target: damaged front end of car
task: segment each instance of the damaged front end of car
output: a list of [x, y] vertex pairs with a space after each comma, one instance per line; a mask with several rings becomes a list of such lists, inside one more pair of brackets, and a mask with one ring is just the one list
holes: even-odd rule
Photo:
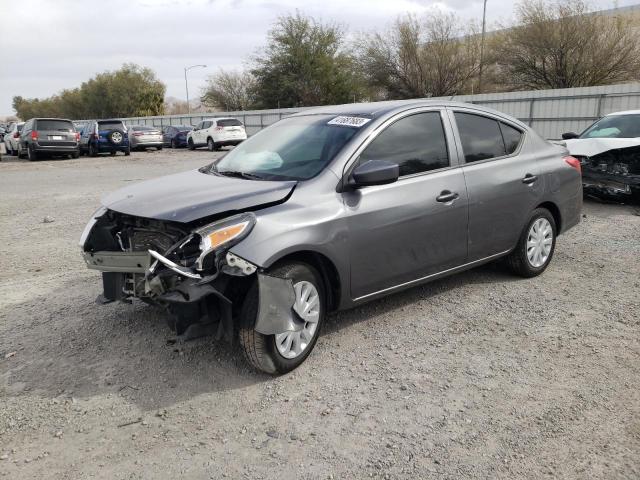
[[[229, 249], [248, 236], [256, 223], [256, 215], [251, 212], [240, 213], [205, 225], [191, 225], [138, 217], [102, 208], [93, 215], [80, 240], [83, 257], [88, 267], [102, 272], [103, 292], [97, 300], [100, 304], [117, 301], [130, 302], [134, 298], [159, 306], [169, 313], [169, 323], [178, 336], [186, 339], [214, 333], [218, 339], [232, 340], [234, 329], [233, 320], [244, 296], [257, 275], [262, 277], [260, 284], [279, 281], [265, 274], [255, 265], [231, 253]], [[275, 306], [275, 310], [287, 311], [291, 306]], [[274, 323], [268, 315], [263, 315], [267, 324]]]
[[640, 202], [640, 145], [631, 147], [610, 149], [590, 156], [582, 155], [573, 155], [581, 161], [583, 181], [583, 188], [586, 195], [606, 199], [612, 199], [624, 202]]

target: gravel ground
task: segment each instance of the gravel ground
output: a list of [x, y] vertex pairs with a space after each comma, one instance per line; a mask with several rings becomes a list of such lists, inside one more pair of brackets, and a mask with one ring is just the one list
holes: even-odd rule
[[423, 286], [330, 317], [313, 354], [297, 371], [277, 379], [248, 370], [238, 350], [208, 338], [174, 345], [162, 311], [140, 303], [99, 306], [93, 302], [102, 287], [98, 273], [85, 269], [76, 241], [102, 194], [135, 181], [203, 165], [213, 158], [211, 152], [165, 151], [114, 157], [32, 162], [2, 159], [0, 171], [0, 475], [9, 478], [156, 478], [236, 478], [323, 479], [331, 478], [512, 479], [638, 479], [640, 475], [640, 218], [632, 207], [585, 203], [583, 223], [559, 239], [553, 263], [543, 276], [528, 280], [511, 277], [499, 266], [487, 266]]

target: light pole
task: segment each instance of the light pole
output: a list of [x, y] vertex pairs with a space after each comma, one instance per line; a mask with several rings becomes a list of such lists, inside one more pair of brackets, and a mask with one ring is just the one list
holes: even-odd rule
[[190, 114], [190, 108], [189, 97], [188, 86], [187, 73], [190, 69], [198, 67], [206, 68], [208, 66], [199, 64], [198, 65], [194, 65], [187, 67], [184, 68], [185, 83], [186, 93], [187, 104], [188, 110], [188, 114]]
[[483, 71], [484, 51], [485, 36], [486, 26], [486, 10], [487, 0], [484, 0], [482, 28], [481, 41], [480, 63], [479, 68], [478, 91], [478, 93], [482, 93], [482, 75]]

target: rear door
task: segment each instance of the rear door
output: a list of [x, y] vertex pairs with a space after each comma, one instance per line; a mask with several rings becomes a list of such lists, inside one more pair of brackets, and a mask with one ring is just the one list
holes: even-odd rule
[[241, 140], [246, 139], [246, 135], [245, 131], [244, 126], [239, 120], [235, 119], [221, 119], [217, 121], [217, 128], [221, 134], [221, 139], [225, 141], [232, 140]]
[[526, 134], [521, 128], [505, 119], [471, 109], [456, 108], [450, 110], [453, 118], [458, 146], [461, 150], [464, 161], [463, 170], [469, 197], [469, 262], [508, 251], [514, 247], [530, 213], [540, 203], [544, 187], [540, 169], [534, 154], [522, 152], [522, 147]]
[[438, 109], [427, 109], [401, 114], [393, 119], [377, 136], [361, 147], [355, 164], [349, 169], [371, 160], [384, 160], [396, 163], [400, 166], [400, 179], [392, 184], [367, 187], [343, 193], [349, 228], [348, 248], [351, 265], [351, 291], [354, 299], [361, 299], [421, 280], [428, 276], [465, 263], [467, 255], [467, 197], [462, 169], [458, 168], [453, 137], [447, 117]]

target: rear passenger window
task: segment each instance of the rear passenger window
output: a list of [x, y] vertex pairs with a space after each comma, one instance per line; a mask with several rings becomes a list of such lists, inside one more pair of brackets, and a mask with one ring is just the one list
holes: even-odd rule
[[489, 118], [473, 114], [455, 112], [455, 116], [466, 162], [473, 162], [503, 156], [506, 154], [502, 135], [497, 121]]
[[439, 112], [426, 112], [408, 116], [396, 121], [379, 134], [363, 152], [360, 157], [360, 164], [373, 160], [384, 160], [399, 164], [400, 177], [442, 168], [449, 166], [449, 159], [445, 134]]
[[522, 132], [506, 124], [499, 122], [499, 123], [503, 138], [507, 155], [514, 153], [518, 147], [520, 143], [522, 135]]

